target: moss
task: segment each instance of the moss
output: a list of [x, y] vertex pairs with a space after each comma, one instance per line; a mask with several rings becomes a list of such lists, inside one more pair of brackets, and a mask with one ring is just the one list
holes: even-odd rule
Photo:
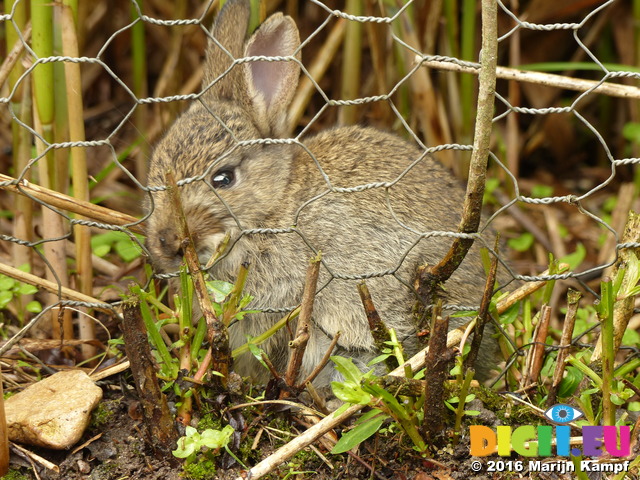
[[19, 470], [11, 469], [10, 469], [7, 474], [2, 477], [2, 480], [30, 480], [32, 477], [25, 473], [20, 472]]
[[212, 478], [214, 478], [216, 474], [216, 466], [214, 460], [204, 458], [199, 461], [188, 464], [185, 464], [183, 476], [188, 479], [193, 480], [202, 480]]
[[105, 425], [114, 418], [115, 414], [120, 408], [121, 402], [121, 398], [118, 399], [110, 400], [100, 402], [96, 408], [92, 413], [92, 416], [90, 424], [90, 428], [99, 428]]
[[[500, 423], [506, 425], [537, 425], [543, 423], [542, 419], [536, 415], [526, 406], [515, 403], [494, 391], [481, 385], [481, 386], [471, 389], [470, 393], [475, 394], [478, 399], [481, 400], [485, 408], [495, 413], [498, 418]], [[510, 416], [506, 416], [508, 402], [512, 404], [508, 411]]]
[[117, 473], [120, 467], [117, 462], [107, 461], [96, 466], [93, 470], [91, 476], [92, 480], [107, 480], [113, 478], [117, 478]]
[[197, 425], [197, 430], [201, 432], [207, 429], [211, 429], [220, 430], [224, 427], [223, 423], [219, 415], [212, 412], [213, 413], [208, 413], [202, 416]]

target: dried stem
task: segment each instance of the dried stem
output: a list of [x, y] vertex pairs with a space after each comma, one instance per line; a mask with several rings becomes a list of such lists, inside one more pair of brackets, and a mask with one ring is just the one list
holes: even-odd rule
[[527, 372], [522, 381], [522, 388], [527, 388], [537, 381], [543, 365], [544, 354], [552, 308], [546, 304], [541, 307], [538, 324], [535, 329], [534, 343], [527, 361], [528, 367]]
[[132, 296], [123, 305], [124, 320], [122, 325], [126, 351], [130, 364], [137, 392], [141, 402], [143, 416], [147, 429], [148, 441], [157, 456], [166, 460], [173, 465], [177, 464], [177, 459], [170, 453], [175, 446], [178, 436], [174, 426], [173, 417], [168, 407], [167, 401], [159, 386], [153, 359], [140, 309], [138, 297]]
[[424, 416], [430, 420], [423, 423], [423, 435], [432, 443], [438, 443], [444, 431], [446, 407], [443, 401], [445, 392], [444, 387], [448, 371], [448, 363], [452, 359], [451, 350], [447, 350], [447, 333], [449, 325], [449, 317], [442, 318], [438, 315], [433, 318], [431, 335], [429, 339], [429, 347], [425, 357], [427, 368], [425, 375], [425, 385]]
[[41, 204], [45, 204], [54, 207], [103, 223], [120, 226], [125, 226], [134, 233], [143, 233], [143, 228], [139, 225], [140, 220], [134, 217], [88, 202], [76, 199], [72, 197], [53, 190], [30, 183], [25, 179], [16, 179], [10, 176], [0, 173], [0, 189], [25, 196]]
[[[389, 332], [387, 327], [380, 317], [376, 309], [367, 286], [365, 282], [363, 281], [357, 284], [357, 289], [364, 307], [365, 312], [373, 339], [378, 351], [382, 352], [386, 348], [390, 347], [384, 343], [390, 340]], [[393, 356], [390, 356], [385, 359], [385, 363], [389, 371], [393, 370], [397, 366]]]
[[50, 281], [39, 276], [28, 273], [0, 262], [0, 274], [6, 275], [19, 281], [25, 283], [44, 289], [53, 294], [58, 295], [59, 298], [65, 298], [70, 300], [89, 303], [103, 305], [104, 310], [112, 312], [112, 308], [107, 304], [93, 297], [83, 294], [72, 289], [61, 285], [55, 282]]
[[[469, 177], [461, 221], [457, 232], [469, 234], [476, 233], [480, 224], [481, 213], [492, 128], [496, 79], [497, 53], [497, 3], [491, 0], [482, 0], [482, 50], [477, 110], [474, 137], [474, 145], [469, 170]], [[473, 243], [473, 238], [455, 238], [447, 254], [436, 266], [421, 266], [418, 273], [418, 293], [427, 305], [434, 302], [438, 286], [444, 283], [460, 265]], [[425, 325], [418, 325], [418, 330], [423, 330]]]
[[[581, 79], [559, 75], [504, 67], [496, 67], [496, 74], [497, 78], [541, 85], [580, 92], [592, 91], [596, 93], [615, 97], [633, 99], [640, 99], [640, 89], [634, 86], [617, 84], [605, 82]], [[417, 56], [414, 60], [426, 67], [463, 73], [478, 75], [482, 65], [465, 66], [445, 61], [425, 60], [421, 56]]]
[[334, 336], [325, 354], [319, 363], [304, 381], [300, 383], [300, 387], [304, 387], [311, 383], [320, 373], [324, 368], [329, 361], [334, 349], [338, 342], [342, 332], [338, 331]]
[[8, 433], [8, 428], [6, 420], [4, 404], [3, 381], [2, 374], [0, 370], [0, 478], [7, 474], [9, 467], [9, 460], [10, 456], [9, 452]]
[[565, 369], [565, 361], [568, 356], [574, 329], [579, 302], [583, 294], [570, 288], [567, 294], [567, 310], [563, 324], [563, 329], [560, 344], [560, 348], [557, 355], [555, 369], [551, 386], [549, 390], [547, 405], [550, 407], [556, 403], [557, 394]]
[[264, 362], [271, 374], [274, 379], [279, 380], [281, 379], [280, 375], [268, 356], [265, 352], [262, 352], [261, 355], [262, 361]]
[[347, 23], [347, 19], [339, 18], [336, 21], [326, 40], [311, 64], [308, 69], [309, 77], [305, 75], [301, 77], [297, 92], [293, 100], [289, 109], [288, 120], [288, 124], [293, 125], [297, 125], [302, 117], [313, 94], [317, 93], [315, 85], [309, 78], [313, 78], [315, 82], [319, 82], [334, 60], [337, 51], [341, 44], [345, 34]]
[[[72, 62], [64, 62], [69, 138], [71, 142], [85, 141], [84, 114], [81, 86], [82, 82], [80, 64]], [[90, 227], [76, 223], [73, 227], [75, 244], [76, 272], [79, 290], [84, 294], [91, 295], [93, 287], [93, 274], [91, 240]], [[90, 202], [90, 195], [88, 182], [87, 151], [84, 147], [71, 147], [70, 154], [72, 169], [73, 195], [75, 199]], [[74, 12], [70, 0], [65, 0], [59, 12], [62, 34], [62, 43], [63, 55], [71, 57], [79, 57], [79, 52], [76, 22], [74, 18]], [[95, 324], [92, 319], [84, 315], [80, 315], [78, 319], [78, 329], [80, 338], [84, 340], [96, 339]], [[86, 343], [82, 348], [83, 358], [92, 358], [96, 353], [96, 348]], [[86, 220], [86, 218], [79, 216], [78, 220]]]
[[[278, 467], [282, 463], [352, 416], [362, 410], [362, 405], [352, 405], [343, 412], [337, 415], [331, 415], [326, 417], [316, 424], [263, 460], [249, 470], [246, 475], [253, 479], [257, 479], [262, 477]], [[425, 355], [429, 347], [427, 347], [416, 354], [403, 365], [390, 372], [390, 376], [404, 376], [406, 366], [415, 371], [423, 368], [425, 361]], [[457, 345], [460, 341], [464, 327], [460, 327], [450, 331], [447, 336], [447, 348], [452, 348]], [[236, 480], [242, 480], [242, 476]]]
[[[479, 350], [480, 350], [483, 337], [484, 329], [487, 320], [497, 274], [498, 262], [498, 258], [494, 256], [492, 260], [491, 267], [486, 280], [484, 292], [478, 316], [478, 320], [474, 329], [474, 336], [468, 356], [466, 360], [466, 366], [472, 368], [475, 364]], [[499, 238], [496, 238], [495, 248], [497, 251], [499, 244]]]
[[22, 34], [24, 41], [18, 38], [15, 42], [12, 48], [0, 66], [0, 85], [4, 85], [6, 81], [21, 55], [24, 50], [25, 43], [29, 41], [31, 36], [31, 26], [29, 22]]
[[[298, 319], [297, 328], [294, 339], [288, 345], [292, 349], [285, 375], [285, 382], [288, 387], [294, 387], [296, 381], [300, 372], [303, 358], [309, 338], [309, 333], [315, 295], [321, 263], [320, 264], [321, 256], [319, 255], [312, 259], [307, 271], [303, 293], [300, 313]], [[281, 394], [281, 398], [286, 398], [291, 394], [290, 390], [283, 390]]]
[[[503, 313], [516, 303], [521, 300], [529, 296], [536, 291], [546, 286], [547, 282], [546, 280], [542, 280], [538, 281], [534, 281], [528, 282], [512, 292], [498, 302], [497, 307], [497, 311], [500, 315]], [[570, 268], [568, 264], [562, 263], [558, 265], [556, 273], [560, 274], [565, 272]], [[549, 270], [546, 270], [539, 275], [542, 276], [549, 275]]]
[[229, 338], [227, 330], [223, 322], [218, 319], [213, 309], [193, 240], [190, 234], [186, 218], [183, 211], [177, 184], [172, 172], [166, 172], [168, 190], [167, 190], [174, 213], [178, 233], [188, 269], [194, 285], [194, 290], [202, 313], [206, 321], [210, 346], [213, 370], [221, 374], [211, 376], [215, 388], [225, 391], [232, 360], [229, 345]]

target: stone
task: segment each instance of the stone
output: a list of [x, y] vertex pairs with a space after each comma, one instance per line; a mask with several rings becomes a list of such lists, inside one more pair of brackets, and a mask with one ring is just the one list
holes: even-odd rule
[[5, 401], [5, 407], [9, 439], [14, 442], [60, 450], [69, 448], [79, 440], [89, 424], [91, 411], [96, 407], [102, 397], [102, 389], [97, 386], [83, 370], [68, 370], [59, 372], [28, 387]]

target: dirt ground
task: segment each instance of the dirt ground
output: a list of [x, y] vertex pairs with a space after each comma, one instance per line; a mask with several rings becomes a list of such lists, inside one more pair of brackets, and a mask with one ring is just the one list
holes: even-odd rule
[[[93, 419], [92, 424], [76, 447], [69, 451], [54, 451], [42, 449], [32, 449], [35, 453], [58, 465], [59, 472], [31, 465], [14, 455], [12, 466], [23, 465], [20, 471], [24, 479], [63, 480], [175, 480], [187, 478], [213, 478], [221, 480], [243, 478], [246, 470], [236, 464], [227, 469], [222, 468], [231, 458], [220, 453], [216, 458], [217, 466], [215, 475], [199, 477], [186, 474], [180, 460], [170, 464], [166, 458], [173, 459], [169, 451], [164, 459], [156, 456], [146, 440], [145, 427], [137, 411], [136, 396], [105, 388], [105, 396]], [[437, 453], [430, 459], [423, 458], [411, 448], [408, 442], [399, 441], [395, 433], [392, 442], [388, 434], [375, 436], [360, 446], [358, 453], [332, 455], [318, 446], [300, 453], [271, 473], [267, 478], [310, 478], [311, 473], [315, 479], [396, 479], [400, 480], [455, 479], [478, 480], [490, 477], [473, 473], [468, 443], [463, 440], [455, 449], [445, 449]], [[262, 434], [258, 447], [242, 450], [243, 459], [250, 467], [285, 443], [283, 429], [289, 428], [292, 433], [299, 431], [290, 412], [263, 412], [258, 419], [249, 422], [242, 439], [243, 444], [251, 444], [261, 428], [266, 428], [278, 433]]]

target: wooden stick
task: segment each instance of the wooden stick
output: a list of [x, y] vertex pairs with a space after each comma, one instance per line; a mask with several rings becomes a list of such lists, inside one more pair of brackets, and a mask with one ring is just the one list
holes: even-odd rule
[[0, 262], [0, 273], [15, 279], [21, 282], [29, 284], [46, 290], [67, 299], [80, 302], [84, 302], [92, 304], [102, 304], [107, 311], [112, 311], [108, 304], [95, 298], [76, 291], [32, 274], [20, 270]]
[[[585, 92], [593, 89], [594, 93], [602, 94], [621, 98], [640, 99], [640, 88], [632, 86], [580, 79], [561, 75], [530, 71], [526, 71], [513, 68], [503, 67], [497, 66], [496, 73], [497, 78], [535, 84], [581, 92]], [[479, 74], [479, 66], [466, 66], [455, 63], [445, 61], [429, 60], [425, 60], [420, 56], [416, 56], [415, 60], [426, 67], [442, 70], [451, 71], [462, 73]]]
[[558, 352], [552, 383], [549, 389], [547, 404], [551, 408], [556, 403], [557, 394], [565, 369], [565, 361], [568, 356], [574, 329], [579, 302], [582, 295], [579, 291], [569, 289], [567, 296], [567, 310], [563, 324], [563, 329], [560, 344], [560, 349]]
[[[319, 255], [312, 259], [307, 270], [297, 327], [294, 339], [289, 344], [291, 351], [290, 356], [285, 375], [285, 382], [288, 387], [294, 387], [299, 374], [303, 358], [310, 335], [309, 333], [318, 278], [321, 264], [320, 262], [321, 256]], [[281, 393], [281, 399], [290, 396], [291, 392], [284, 389]]]
[[[25, 179], [21, 180], [18, 185], [16, 179], [7, 175], [0, 174], [0, 189], [26, 196], [31, 197], [47, 205], [51, 206], [92, 219], [98, 222], [112, 225], [125, 226], [131, 231], [135, 233], [143, 233], [143, 229], [139, 223], [140, 220], [132, 216], [113, 210], [68, 196], [59, 192], [36, 185], [29, 182]], [[6, 185], [1, 185], [3, 182], [13, 182]]]
[[140, 299], [133, 295], [123, 304], [123, 312], [124, 318], [122, 326], [125, 348], [132, 372], [137, 393], [141, 403], [143, 416], [147, 435], [147, 440], [157, 458], [162, 459], [174, 466], [179, 462], [170, 453], [178, 438], [178, 433], [174, 425], [174, 416], [169, 409], [166, 397], [161, 390], [156, 372], [156, 368], [147, 336], [147, 332], [140, 309]]

